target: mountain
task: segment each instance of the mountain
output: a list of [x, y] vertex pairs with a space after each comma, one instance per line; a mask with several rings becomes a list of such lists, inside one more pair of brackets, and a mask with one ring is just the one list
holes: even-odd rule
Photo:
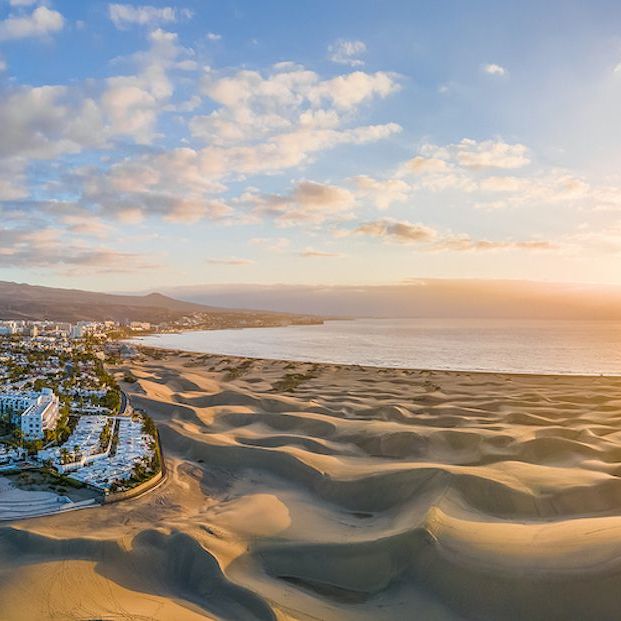
[[308, 285], [214, 285], [168, 288], [163, 291], [180, 299], [196, 302], [236, 308], [258, 307], [296, 313], [302, 312], [323, 315], [343, 315], [361, 317], [447, 318], [479, 318], [621, 320], [621, 287], [589, 284], [555, 283], [530, 281], [455, 279], [421, 279], [393, 285], [328, 286]]
[[214, 325], [221, 324], [232, 327], [252, 322], [256, 325], [289, 322], [296, 323], [304, 318], [280, 313], [244, 310], [225, 309], [187, 301], [181, 301], [156, 292], [145, 295], [119, 295], [68, 289], [55, 288], [18, 283], [0, 281], [0, 319], [52, 320], [74, 322], [80, 320], [145, 321], [155, 323], [174, 320], [193, 313], [208, 313], [213, 320]]

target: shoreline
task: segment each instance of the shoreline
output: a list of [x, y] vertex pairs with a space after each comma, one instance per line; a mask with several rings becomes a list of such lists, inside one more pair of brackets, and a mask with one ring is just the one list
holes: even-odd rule
[[452, 369], [443, 369], [408, 367], [364, 365], [352, 363], [329, 362], [280, 358], [271, 358], [225, 354], [214, 352], [202, 352], [172, 348], [168, 348], [132, 343], [138, 350], [147, 349], [170, 354], [209, 357], [238, 360], [238, 361], [251, 360], [259, 362], [274, 363], [316, 365], [360, 369], [372, 371], [401, 371], [417, 373], [434, 373], [452, 375], [475, 374], [479, 376], [500, 376], [538, 378], [550, 378], [621, 379], [621, 374], [595, 374], [573, 373], [558, 373], [554, 372], [546, 373], [501, 371]]
[[289, 326], [274, 332], [266, 332], [267, 329], [190, 331], [171, 334], [138, 335], [124, 341], [132, 347], [139, 346], [188, 351], [192, 353], [302, 362], [444, 372], [499, 373], [514, 375], [594, 377], [621, 377], [621, 322], [610, 328], [600, 322], [569, 322], [562, 328], [548, 322], [502, 322], [491, 325], [483, 321], [469, 319], [455, 325], [444, 321], [406, 320], [393, 326], [384, 321], [359, 319], [342, 322], [327, 321], [321, 326]]

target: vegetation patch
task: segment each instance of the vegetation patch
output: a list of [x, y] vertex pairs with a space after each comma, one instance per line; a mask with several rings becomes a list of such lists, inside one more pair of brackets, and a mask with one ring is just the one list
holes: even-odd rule
[[249, 369], [252, 365], [253, 360], [245, 360], [236, 367], [229, 367], [226, 374], [223, 379], [227, 382], [233, 381], [243, 376]]
[[273, 392], [292, 392], [305, 382], [318, 376], [315, 366], [311, 369], [304, 373], [287, 373], [279, 380], [274, 383], [272, 389]]

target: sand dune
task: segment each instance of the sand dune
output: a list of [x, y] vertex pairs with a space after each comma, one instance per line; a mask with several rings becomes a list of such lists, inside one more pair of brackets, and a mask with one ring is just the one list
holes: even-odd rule
[[167, 481], [150, 495], [93, 510], [5, 524], [0, 529], [0, 619], [42, 619], [291, 620], [482, 620], [619, 619], [621, 597], [621, 378], [541, 377], [378, 369], [168, 353], [118, 369], [120, 378], [129, 369], [138, 380], [127, 387], [134, 405], [148, 410], [158, 423], [168, 466]]

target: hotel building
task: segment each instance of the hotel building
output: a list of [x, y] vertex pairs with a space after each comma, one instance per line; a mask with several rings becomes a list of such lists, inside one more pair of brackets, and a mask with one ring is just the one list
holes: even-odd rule
[[44, 388], [38, 393], [34, 392], [18, 393], [0, 393], [0, 417], [7, 417], [9, 422], [21, 430], [24, 439], [29, 440], [43, 439], [45, 431], [53, 429], [56, 425], [59, 415], [59, 399], [50, 388]]

